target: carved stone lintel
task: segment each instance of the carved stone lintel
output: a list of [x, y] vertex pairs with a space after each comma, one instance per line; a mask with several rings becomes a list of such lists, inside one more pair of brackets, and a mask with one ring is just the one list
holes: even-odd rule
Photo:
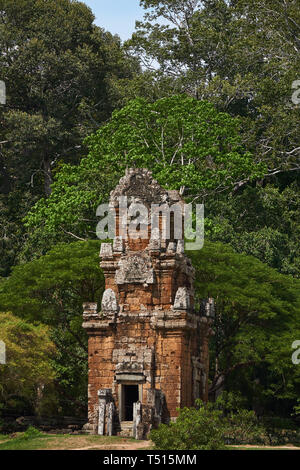
[[152, 266], [151, 259], [143, 256], [133, 255], [135, 256], [129, 256], [120, 260], [119, 263], [119, 268], [116, 273], [115, 278], [116, 284], [120, 285], [123, 284], [137, 283], [148, 284], [153, 284], [155, 280], [154, 275], [154, 271]]

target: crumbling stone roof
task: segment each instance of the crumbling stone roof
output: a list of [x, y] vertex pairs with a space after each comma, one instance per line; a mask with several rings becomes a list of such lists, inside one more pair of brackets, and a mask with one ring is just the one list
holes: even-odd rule
[[153, 204], [173, 203], [181, 200], [178, 192], [173, 190], [169, 191], [163, 189], [153, 177], [152, 172], [147, 169], [136, 168], [132, 169], [127, 170], [125, 176], [121, 178], [119, 183], [115, 189], [111, 193], [110, 202], [115, 208], [118, 204], [118, 198], [122, 196], [128, 198], [128, 203], [135, 202], [139, 202], [149, 207]]

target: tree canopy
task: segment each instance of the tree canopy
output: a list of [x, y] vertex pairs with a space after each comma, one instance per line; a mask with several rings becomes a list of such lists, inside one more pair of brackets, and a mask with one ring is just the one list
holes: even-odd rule
[[227, 245], [205, 241], [204, 249], [192, 253], [191, 257], [196, 271], [195, 292], [199, 299], [213, 296], [217, 305], [216, 318], [214, 325], [215, 334], [212, 340], [211, 385], [210, 389], [213, 395], [230, 384], [231, 389], [237, 389], [244, 384], [253, 407], [258, 399], [262, 406], [270, 407], [271, 399], [279, 400], [276, 405], [280, 410], [280, 401], [286, 399], [294, 401], [299, 385], [300, 375], [291, 360], [291, 347], [294, 338], [299, 336], [300, 288], [299, 281], [290, 276], [284, 276], [253, 257], [236, 253]]
[[37, 409], [40, 404], [40, 397], [44, 388], [52, 384], [55, 378], [55, 372], [50, 359], [54, 357], [55, 351], [55, 345], [51, 340], [49, 334], [49, 328], [42, 324], [33, 324], [28, 322], [21, 318], [10, 313], [0, 313], [0, 336], [6, 347], [6, 364], [0, 366], [0, 406], [8, 408], [10, 406], [14, 407], [16, 402], [21, 401], [27, 401], [33, 409]]
[[5, 106], [0, 105], [0, 272], [7, 276], [11, 265], [16, 263], [22, 240], [26, 235], [22, 226], [22, 219], [31, 206], [42, 196], [50, 196], [54, 173], [64, 162], [78, 163], [86, 151], [82, 141], [89, 134], [97, 129], [107, 119], [122, 99], [121, 89], [116, 83], [130, 77], [139, 68], [134, 60], [125, 55], [119, 39], [94, 24], [94, 16], [89, 8], [82, 2], [66, 0], [0, 0], [0, 79], [6, 83], [7, 100]]
[[[40, 200], [27, 217], [28, 228], [42, 225], [44, 231], [54, 232], [65, 231], [86, 239], [95, 233], [95, 215], [98, 204], [108, 200], [109, 191], [128, 166], [151, 168], [154, 175], [161, 184], [170, 189], [179, 188], [190, 199], [203, 201], [206, 196], [234, 188], [240, 180], [247, 178], [254, 179], [264, 174], [264, 167], [255, 163], [252, 155], [243, 149], [239, 132], [239, 121], [225, 113], [218, 112], [209, 102], [200, 102], [184, 95], [178, 95], [151, 103], [143, 99], [134, 100], [121, 110], [114, 112], [110, 121], [86, 140], [89, 150], [88, 156], [82, 160], [79, 166], [65, 166], [58, 175], [49, 198]], [[93, 220], [94, 226], [85, 222]]]

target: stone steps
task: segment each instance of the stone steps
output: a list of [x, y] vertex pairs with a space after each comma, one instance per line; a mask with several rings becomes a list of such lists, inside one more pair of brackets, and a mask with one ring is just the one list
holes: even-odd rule
[[126, 437], [132, 437], [133, 435], [133, 422], [131, 421], [122, 421], [121, 424], [121, 430], [118, 434], [119, 436]]

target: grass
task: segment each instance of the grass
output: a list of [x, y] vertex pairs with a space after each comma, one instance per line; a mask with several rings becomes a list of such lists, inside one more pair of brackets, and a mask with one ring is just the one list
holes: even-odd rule
[[[133, 449], [140, 450], [145, 450], [154, 449], [153, 443], [149, 441], [137, 441], [131, 438], [125, 438], [114, 436], [110, 437], [106, 436], [90, 435], [47, 434], [41, 432], [35, 428], [29, 427], [27, 431], [23, 433], [18, 433], [11, 435], [6, 435], [0, 434], [0, 450], [73, 450], [77, 449], [84, 450], [129, 450]], [[247, 446], [243, 445], [237, 446], [232, 446], [228, 445], [226, 449], [231, 450], [289, 450], [289, 446], [268, 447], [270, 446]]]
[[121, 446], [129, 446], [136, 442], [132, 439], [112, 436], [112, 437], [92, 435], [76, 435], [46, 434], [29, 428], [25, 433], [17, 433], [11, 436], [7, 435], [0, 435], [0, 450], [68, 450], [90, 448], [107, 450], [114, 449]]

